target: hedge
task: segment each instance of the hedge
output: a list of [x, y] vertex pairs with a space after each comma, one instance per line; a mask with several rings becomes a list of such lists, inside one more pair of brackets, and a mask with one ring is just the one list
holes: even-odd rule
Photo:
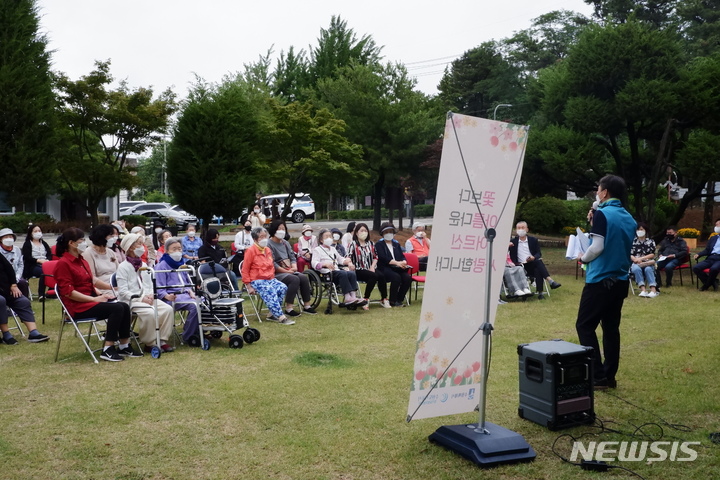
[[11, 228], [15, 234], [19, 236], [27, 234], [28, 224], [39, 225], [44, 232], [56, 231], [56, 223], [54, 219], [47, 214], [35, 213], [19, 212], [12, 215], [0, 216], [0, 228]]
[[[328, 212], [328, 218], [331, 220], [372, 220], [374, 215], [374, 210], [370, 209], [357, 209], [355, 210], [331, 211]], [[415, 217], [428, 217], [433, 216], [434, 210], [434, 205], [429, 205], [421, 204], [415, 206]], [[389, 213], [387, 208], [381, 208], [381, 218], [388, 218]]]

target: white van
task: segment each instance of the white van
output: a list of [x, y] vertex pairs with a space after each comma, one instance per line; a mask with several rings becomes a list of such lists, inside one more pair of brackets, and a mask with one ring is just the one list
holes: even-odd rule
[[[300, 193], [296, 193], [291, 205], [291, 211], [287, 218], [291, 219], [295, 223], [303, 223], [307, 218], [315, 219], [315, 210], [314, 203], [309, 194]], [[276, 194], [262, 197], [259, 202], [264, 208], [271, 209], [274, 199], [279, 201], [278, 209], [279, 213], [283, 210], [288, 194]]]

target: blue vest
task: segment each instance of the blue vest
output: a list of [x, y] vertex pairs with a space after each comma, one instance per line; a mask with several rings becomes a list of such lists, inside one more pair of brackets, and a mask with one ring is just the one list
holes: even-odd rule
[[630, 255], [632, 244], [635, 234], [637, 223], [626, 209], [622, 205], [618, 199], [612, 198], [598, 207], [606, 219], [606, 234], [604, 240], [604, 249], [602, 253], [587, 265], [586, 278], [586, 283], [597, 283], [612, 276], [622, 280], [627, 280], [631, 264]]

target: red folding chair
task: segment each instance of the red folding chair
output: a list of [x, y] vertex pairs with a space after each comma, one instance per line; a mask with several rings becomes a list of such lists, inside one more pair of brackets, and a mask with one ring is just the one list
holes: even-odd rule
[[[419, 264], [419, 260], [416, 254], [406, 252], [404, 255], [407, 262], [410, 267], [411, 267], [410, 272], [412, 280], [415, 286], [415, 300], [417, 300], [418, 290], [420, 282], [424, 285], [426, 277], [425, 275], [418, 275], [420, 272]], [[410, 303], [409, 300], [410, 296], [408, 296], [408, 303]]]
[[45, 324], [45, 303], [48, 299], [48, 296], [57, 297], [56, 287], [55, 272], [59, 260], [53, 260], [42, 263], [42, 268], [45, 287], [45, 291], [41, 292], [42, 298], [42, 324]]

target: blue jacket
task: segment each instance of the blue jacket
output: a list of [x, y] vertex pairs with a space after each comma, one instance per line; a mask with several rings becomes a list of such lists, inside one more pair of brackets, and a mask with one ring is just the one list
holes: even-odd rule
[[[627, 280], [631, 264], [630, 253], [635, 234], [637, 223], [630, 214], [622, 205], [619, 199], [612, 198], [600, 205], [596, 213], [596, 219], [591, 232], [604, 237], [604, 250], [599, 256], [587, 264], [586, 283], [598, 283], [607, 278], [615, 277], [621, 280]], [[604, 216], [604, 222], [598, 216]]]

